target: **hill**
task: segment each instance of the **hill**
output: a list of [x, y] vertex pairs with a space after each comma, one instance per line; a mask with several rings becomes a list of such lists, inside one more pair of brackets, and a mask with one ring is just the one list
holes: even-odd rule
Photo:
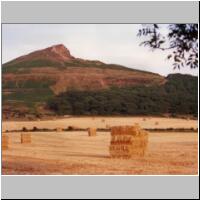
[[[159, 114], [169, 111], [164, 109], [156, 109], [155, 106], [159, 107], [163, 107], [164, 103], [161, 99], [166, 97], [166, 93], [176, 96], [176, 99], [169, 97], [178, 102], [180, 96], [175, 95], [174, 89], [177, 93], [176, 82], [181, 85], [178, 94], [182, 91], [181, 95], [188, 97], [189, 101], [192, 99], [192, 105], [196, 103], [196, 85], [192, 87], [187, 85], [188, 79], [195, 82], [198, 79], [195, 77], [179, 75], [171, 75], [166, 78], [157, 74], [128, 68], [120, 65], [112, 64], [107, 64], [100, 61], [85, 60], [72, 56], [69, 50], [63, 44], [58, 44], [41, 50], [35, 51], [27, 55], [22, 56], [2, 65], [2, 71], [3, 107], [3, 118], [9, 119], [14, 118], [40, 117], [44, 115], [67, 114], [89, 114], [149, 114]], [[151, 109], [145, 109], [151, 101]], [[193, 106], [189, 106], [192, 107], [185, 113], [192, 112]], [[170, 92], [166, 91], [169, 86]], [[177, 113], [171, 108], [173, 112]]]

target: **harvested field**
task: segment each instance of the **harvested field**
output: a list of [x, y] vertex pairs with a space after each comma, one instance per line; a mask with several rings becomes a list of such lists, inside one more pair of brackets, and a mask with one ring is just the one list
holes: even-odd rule
[[7, 150], [9, 147], [9, 136], [4, 134], [3, 136], [2, 134], [2, 151], [5, 150]]
[[[42, 128], [56, 129], [58, 127], [64, 129], [70, 127], [68, 126], [79, 128], [88, 128], [92, 126], [98, 128], [108, 128], [114, 126], [135, 125], [133, 124], [138, 123], [143, 129], [146, 128], [151, 128], [149, 129], [156, 128], [197, 128], [198, 124], [197, 120], [180, 119], [176, 118], [149, 117], [145, 117], [145, 121], [144, 122], [143, 117], [66, 117], [68, 118], [56, 119], [52, 120], [30, 121], [4, 121], [2, 125], [2, 129], [3, 131], [10, 130], [17, 130], [21, 129], [25, 127], [29, 129], [33, 129], [33, 127]], [[155, 123], [158, 122], [156, 126]]]
[[29, 133], [21, 133], [21, 144], [23, 144], [26, 143], [24, 144], [31, 143], [31, 134]]
[[57, 133], [58, 132], [62, 132], [62, 128], [56, 128]]
[[9, 149], [2, 151], [2, 174], [25, 174], [54, 175], [142, 175], [157, 175], [161, 174], [178, 175], [196, 175], [198, 172], [198, 132], [150, 132], [148, 135], [148, 145], [144, 156], [128, 159], [111, 158], [109, 148], [112, 136], [108, 131], [104, 132], [96, 131], [96, 137], [88, 137], [88, 130], [82, 131], [57, 131], [57, 127], [64, 129], [69, 126], [83, 128], [95, 127], [104, 128], [105, 126], [122, 125], [132, 125], [137, 123], [142, 127], [155, 128], [155, 122], [160, 122], [156, 127], [165, 128], [197, 128], [197, 121], [191, 120], [164, 118], [151, 118], [146, 117], [144, 122], [143, 117], [112, 117], [75, 117], [48, 121], [3, 122], [3, 130], [21, 129], [24, 127], [31, 129], [34, 127], [39, 128], [51, 128], [56, 130], [51, 132], [38, 132], [37, 129], [31, 133], [31, 143], [27, 144], [21, 144], [21, 132], [6, 133], [9, 137]]

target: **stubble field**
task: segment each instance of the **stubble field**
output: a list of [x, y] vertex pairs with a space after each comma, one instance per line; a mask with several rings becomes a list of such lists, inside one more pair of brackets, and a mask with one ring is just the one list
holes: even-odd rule
[[[5, 133], [9, 138], [9, 149], [2, 152], [2, 174], [20, 174], [63, 175], [147, 175], [171, 174], [176, 175], [194, 175], [198, 173], [198, 132], [150, 132], [147, 151], [144, 157], [139, 157], [128, 160], [120, 159], [112, 159], [109, 154], [110, 136], [110, 131], [99, 131], [95, 137], [88, 137], [87, 131], [63, 131], [61, 132], [32, 132], [32, 144], [21, 144], [20, 139], [20, 132]], [[2, 131], [11, 130], [18, 130], [24, 127], [31, 129], [34, 125], [38, 128], [65, 128], [72, 126], [79, 128], [86, 128], [91, 127], [102, 128], [106, 128], [117, 125], [132, 125], [138, 122], [142, 128], [197, 128], [197, 120], [191, 120], [170, 118], [140, 117], [73, 117], [69, 118], [45, 121], [9, 122], [3, 122]]]

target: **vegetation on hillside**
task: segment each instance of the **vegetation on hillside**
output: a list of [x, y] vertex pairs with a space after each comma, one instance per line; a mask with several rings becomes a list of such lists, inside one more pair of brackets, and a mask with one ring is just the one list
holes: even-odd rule
[[96, 91], [81, 91], [73, 90], [65, 92], [56, 96], [52, 98], [48, 101], [48, 108], [54, 111], [60, 115], [68, 114], [77, 115], [161, 115], [166, 113], [170, 113], [174, 115], [179, 114], [188, 114], [192, 115], [197, 116], [198, 110], [198, 81], [197, 77], [186, 75], [174, 74], [168, 76], [167, 79], [168, 80], [164, 85], [158, 86], [157, 85], [151, 86], [140, 86], [119, 88], [115, 87], [106, 90]]
[[108, 64], [101, 62], [97, 61], [87, 60], [76, 59], [72, 61], [60, 62], [56, 61], [52, 61], [48, 59], [32, 59], [34, 60], [21, 61], [16, 63], [15, 61], [11, 61], [7, 63], [3, 64], [2, 71], [3, 74], [8, 73], [29, 73], [32, 68], [47, 67], [52, 67], [57, 68], [60, 70], [73, 67], [81, 67], [90, 68], [109, 69], [122, 70], [131, 71], [135, 71], [147, 74], [155, 74], [155, 73], [139, 70], [137, 70], [123, 66], [115, 64]]
[[[49, 79], [39, 79], [41, 80], [36, 80], [12, 81], [3, 81], [2, 87], [3, 91], [2, 96], [3, 108], [5, 104], [6, 105], [10, 105], [14, 109], [21, 106], [22, 105], [26, 106], [29, 110], [29, 112], [35, 111], [33, 112], [37, 114], [37, 106], [48, 101], [48, 100], [54, 96], [53, 92], [50, 88], [51, 85], [54, 84], [54, 81]], [[8, 91], [7, 93], [4, 91]]]
[[30, 79], [18, 81], [14, 80], [7, 81], [3, 81], [2, 88], [3, 89], [44, 89], [54, 84], [56, 82], [53, 80], [45, 78], [47, 79], [42, 78], [44, 79], [32, 80]]
[[61, 63], [52, 61], [47, 59], [37, 59], [35, 60], [31, 60], [18, 62], [16, 63], [13, 61], [3, 64], [2, 69], [2, 73], [22, 73], [29, 72], [31, 68], [40, 67], [60, 67], [62, 66]]
[[[72, 88], [68, 91], [55, 96], [50, 87], [56, 82], [48, 78], [38, 79], [30, 79], [17, 81], [17, 80], [3, 80], [3, 105], [20, 103], [28, 107], [33, 112], [37, 114], [43, 114], [41, 113], [37, 113], [37, 106], [47, 104], [46, 109], [47, 108], [59, 115], [71, 114], [72, 115], [161, 115], [167, 113], [174, 115], [183, 115], [187, 114], [197, 116], [198, 112], [198, 81], [197, 77], [188, 75], [172, 74], [166, 78], [166, 83], [162, 85], [154, 84], [147, 86], [142, 85], [121, 87], [121, 88], [115, 86], [102, 90], [82, 91]], [[71, 62], [65, 62], [64, 66], [60, 64], [52, 62], [48, 63], [42, 61], [38, 63], [36, 61], [18, 64], [9, 63], [3, 67], [3, 73], [9, 72], [16, 73], [20, 73], [24, 70], [28, 70], [28, 68], [43, 66], [45, 65], [63, 68], [70, 67], [92, 67], [109, 68], [127, 70], [132, 70], [121, 66], [109, 64], [109, 65], [96, 61], [89, 61], [78, 60]]]

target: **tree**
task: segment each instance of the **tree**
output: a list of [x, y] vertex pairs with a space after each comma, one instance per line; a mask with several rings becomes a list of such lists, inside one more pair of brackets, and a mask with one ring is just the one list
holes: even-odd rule
[[143, 26], [140, 30], [139, 28], [138, 36], [143, 36], [147, 38], [147, 40], [143, 41], [140, 45], [148, 46], [152, 50], [158, 49], [161, 50], [166, 51], [170, 51], [169, 55], [167, 57], [168, 59], [172, 59], [174, 68], [179, 68], [180, 70], [180, 67], [188, 66], [191, 68], [197, 68], [198, 66], [198, 24], [169, 24], [167, 27], [167, 34], [162, 33], [162, 26], [164, 25], [152, 24], [148, 24]]

